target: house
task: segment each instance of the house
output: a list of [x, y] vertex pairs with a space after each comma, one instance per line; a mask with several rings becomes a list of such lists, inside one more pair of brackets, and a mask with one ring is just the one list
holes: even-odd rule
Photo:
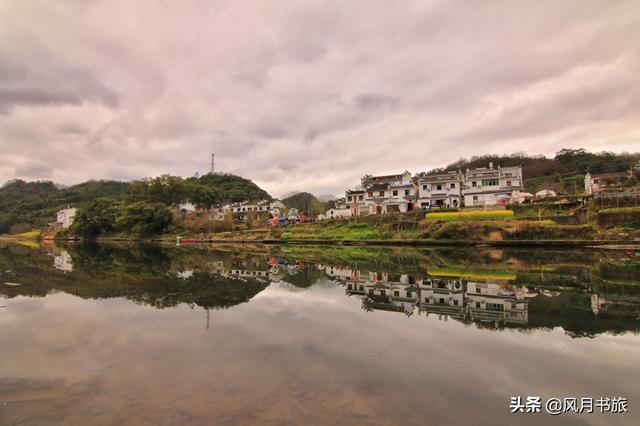
[[352, 211], [350, 208], [340, 209], [335, 208], [327, 210], [324, 216], [325, 219], [338, 219], [347, 218], [352, 216]]
[[411, 180], [401, 183], [389, 185], [389, 195], [385, 207], [385, 212], [409, 212], [414, 210], [418, 196], [418, 189], [414, 183]]
[[[417, 190], [414, 185], [410, 173], [406, 170], [404, 173], [393, 175], [368, 176], [363, 179], [364, 197], [365, 207], [363, 210], [370, 214], [379, 214], [391, 212], [405, 212], [413, 210], [417, 197]], [[362, 208], [358, 206], [359, 211]]]
[[587, 195], [598, 195], [599, 193], [614, 190], [618, 190], [624, 187], [633, 176], [632, 170], [619, 173], [613, 173], [595, 174], [587, 173], [585, 176], [585, 191]]
[[366, 188], [365, 201], [367, 208], [368, 214], [381, 214], [386, 212], [384, 208], [385, 201], [387, 200], [389, 193], [389, 183], [378, 183], [370, 186]]
[[67, 208], [61, 210], [57, 212], [56, 222], [53, 224], [55, 228], [59, 228], [66, 229], [72, 225], [74, 220], [77, 213], [77, 208]]
[[436, 208], [458, 208], [462, 206], [463, 202], [462, 189], [464, 181], [464, 175], [459, 171], [445, 173], [425, 176], [418, 181], [418, 202], [421, 209], [424, 210]]
[[365, 190], [361, 189], [352, 190], [350, 189], [345, 192], [345, 198], [340, 200], [340, 203], [336, 202], [336, 208], [342, 209], [342, 208], [351, 210], [353, 216], [357, 216], [369, 214], [369, 210], [367, 204], [365, 200]]
[[226, 209], [235, 215], [238, 221], [246, 221], [250, 213], [254, 213], [256, 215], [268, 214], [272, 217], [277, 217], [283, 212], [286, 207], [281, 201], [277, 200], [270, 201], [268, 200], [260, 200], [258, 201], [237, 203], [225, 207]]
[[467, 169], [465, 176], [463, 191], [464, 199], [464, 204], [466, 207], [477, 206], [487, 206], [519, 202], [520, 198], [520, 193], [524, 188], [523, 183], [522, 166], [500, 167], [494, 168], [493, 163], [489, 163], [489, 168], [479, 168], [472, 170]]

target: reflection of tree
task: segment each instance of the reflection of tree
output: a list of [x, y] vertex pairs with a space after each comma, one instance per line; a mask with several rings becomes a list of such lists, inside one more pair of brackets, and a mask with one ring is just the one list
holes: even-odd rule
[[316, 268], [311, 266], [306, 266], [297, 272], [292, 274], [288, 274], [282, 279], [285, 281], [297, 287], [302, 288], [306, 288], [310, 287], [315, 284], [323, 278], [324, 278], [324, 273]]
[[[81, 297], [98, 299], [103, 298], [123, 297], [139, 303], [161, 308], [175, 306], [181, 303], [197, 305], [206, 308], [227, 308], [249, 300], [269, 284], [250, 279], [239, 280], [204, 271], [196, 271], [187, 278], [180, 278], [172, 269], [172, 262], [208, 264], [209, 257], [155, 245], [134, 245], [128, 246], [88, 244], [66, 246], [74, 261], [74, 271], [66, 274], [54, 269], [50, 258], [42, 250], [25, 250], [6, 247], [0, 250], [0, 271], [14, 270], [11, 281], [20, 282], [20, 286], [11, 287], [5, 286], [0, 287], [0, 293], [8, 297], [25, 296], [44, 296], [54, 290], [61, 291]], [[227, 260], [230, 255], [225, 253], [221, 256]]]

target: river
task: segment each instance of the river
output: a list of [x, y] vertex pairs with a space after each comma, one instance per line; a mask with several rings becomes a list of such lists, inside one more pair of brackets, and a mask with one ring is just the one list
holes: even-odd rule
[[[621, 250], [557, 250], [527, 249], [346, 247], [117, 245], [113, 244], [26, 245], [4, 244], [0, 254], [0, 424], [131, 425], [236, 424], [640, 424], [640, 253]], [[559, 398], [563, 413], [549, 415], [548, 400]], [[587, 412], [589, 399], [594, 404], [593, 413]]]

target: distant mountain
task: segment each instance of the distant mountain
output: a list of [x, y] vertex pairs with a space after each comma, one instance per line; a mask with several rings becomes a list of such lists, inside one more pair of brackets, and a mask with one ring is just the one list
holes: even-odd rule
[[307, 192], [301, 192], [285, 198], [281, 200], [288, 208], [295, 208], [302, 212], [307, 213], [312, 215], [316, 215], [325, 212], [325, 205], [314, 196]]

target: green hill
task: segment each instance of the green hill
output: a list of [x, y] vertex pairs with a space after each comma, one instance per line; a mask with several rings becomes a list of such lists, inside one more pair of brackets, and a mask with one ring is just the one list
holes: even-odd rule
[[522, 165], [525, 179], [525, 191], [534, 192], [544, 188], [549, 188], [568, 193], [581, 192], [584, 187], [584, 176], [587, 172], [596, 173], [623, 172], [633, 168], [637, 170], [640, 165], [640, 153], [622, 153], [618, 154], [610, 152], [590, 153], [583, 149], [562, 149], [552, 158], [541, 156], [532, 156], [522, 153], [517, 153], [510, 155], [486, 155], [473, 157], [469, 159], [462, 158], [444, 168], [431, 170], [428, 174], [446, 171], [464, 170], [480, 167], [486, 167], [491, 161], [496, 168], [498, 165], [507, 166]]
[[250, 200], [271, 199], [270, 195], [249, 179], [229, 174], [207, 174], [199, 177], [183, 178], [168, 175], [131, 182], [122, 182], [106, 180], [92, 180], [65, 188], [60, 188], [50, 181], [26, 182], [22, 180], [11, 180], [0, 188], [0, 233], [21, 232], [35, 228], [41, 228], [54, 220], [56, 211], [69, 206], [82, 208], [90, 202], [102, 198], [120, 200], [125, 202], [146, 201], [168, 205], [184, 201], [189, 201], [202, 205]]
[[316, 215], [322, 213], [326, 210], [324, 204], [320, 201], [313, 195], [307, 192], [302, 192], [289, 196], [281, 201], [289, 208], [299, 209], [297, 210], [306, 214]]

